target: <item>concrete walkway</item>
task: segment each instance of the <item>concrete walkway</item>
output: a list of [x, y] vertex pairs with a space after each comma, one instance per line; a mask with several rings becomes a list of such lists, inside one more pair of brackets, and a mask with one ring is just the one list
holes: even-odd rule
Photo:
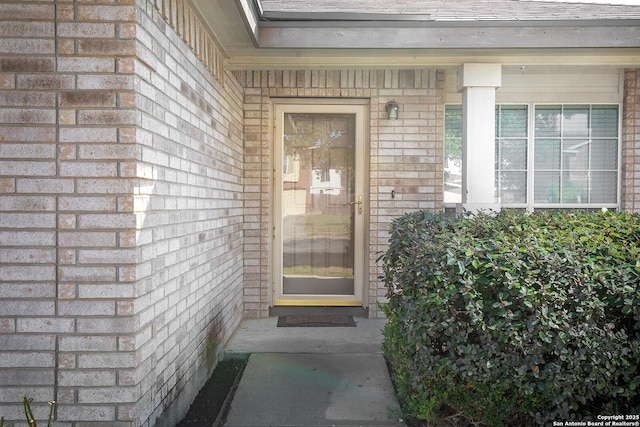
[[284, 426], [403, 426], [400, 409], [381, 350], [383, 319], [355, 318], [357, 327], [277, 327], [277, 317], [245, 320], [226, 346], [225, 357], [232, 357], [237, 353], [251, 353], [249, 360], [230, 407], [225, 426], [229, 427]]

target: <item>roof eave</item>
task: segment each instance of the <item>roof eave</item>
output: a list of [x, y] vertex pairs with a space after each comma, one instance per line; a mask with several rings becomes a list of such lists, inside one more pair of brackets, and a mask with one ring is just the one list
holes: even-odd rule
[[256, 39], [258, 48], [287, 48], [302, 49], [317, 48], [340, 49], [348, 48], [367, 49], [433, 49], [520, 48], [613, 48], [640, 47], [640, 26], [638, 20], [598, 20], [596, 21], [517, 21], [430, 22], [417, 25], [415, 21], [401, 25], [393, 25], [377, 23], [370, 25], [355, 24], [342, 22], [302, 23], [289, 22], [264, 24], [260, 24]]

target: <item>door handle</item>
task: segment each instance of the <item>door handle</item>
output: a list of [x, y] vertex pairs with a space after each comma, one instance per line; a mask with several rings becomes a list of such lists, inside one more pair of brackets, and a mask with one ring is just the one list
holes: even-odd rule
[[353, 205], [357, 204], [358, 206], [358, 213], [361, 214], [362, 214], [363, 210], [363, 206], [362, 195], [360, 195], [357, 201], [350, 202], [349, 205]]

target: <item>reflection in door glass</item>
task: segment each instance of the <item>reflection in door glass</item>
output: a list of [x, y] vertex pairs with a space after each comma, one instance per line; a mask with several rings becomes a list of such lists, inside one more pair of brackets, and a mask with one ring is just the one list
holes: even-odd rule
[[354, 234], [353, 226], [355, 210], [355, 157], [355, 114], [285, 114], [284, 123], [282, 171], [283, 175], [282, 213], [283, 219], [283, 294], [354, 295]]

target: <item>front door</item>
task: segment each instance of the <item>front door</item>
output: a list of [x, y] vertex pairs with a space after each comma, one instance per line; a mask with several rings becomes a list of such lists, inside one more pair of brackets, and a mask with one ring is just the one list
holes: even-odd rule
[[274, 249], [275, 255], [274, 305], [339, 305], [362, 306], [364, 286], [364, 228], [367, 197], [364, 190], [365, 105], [291, 104], [276, 104], [275, 181]]

